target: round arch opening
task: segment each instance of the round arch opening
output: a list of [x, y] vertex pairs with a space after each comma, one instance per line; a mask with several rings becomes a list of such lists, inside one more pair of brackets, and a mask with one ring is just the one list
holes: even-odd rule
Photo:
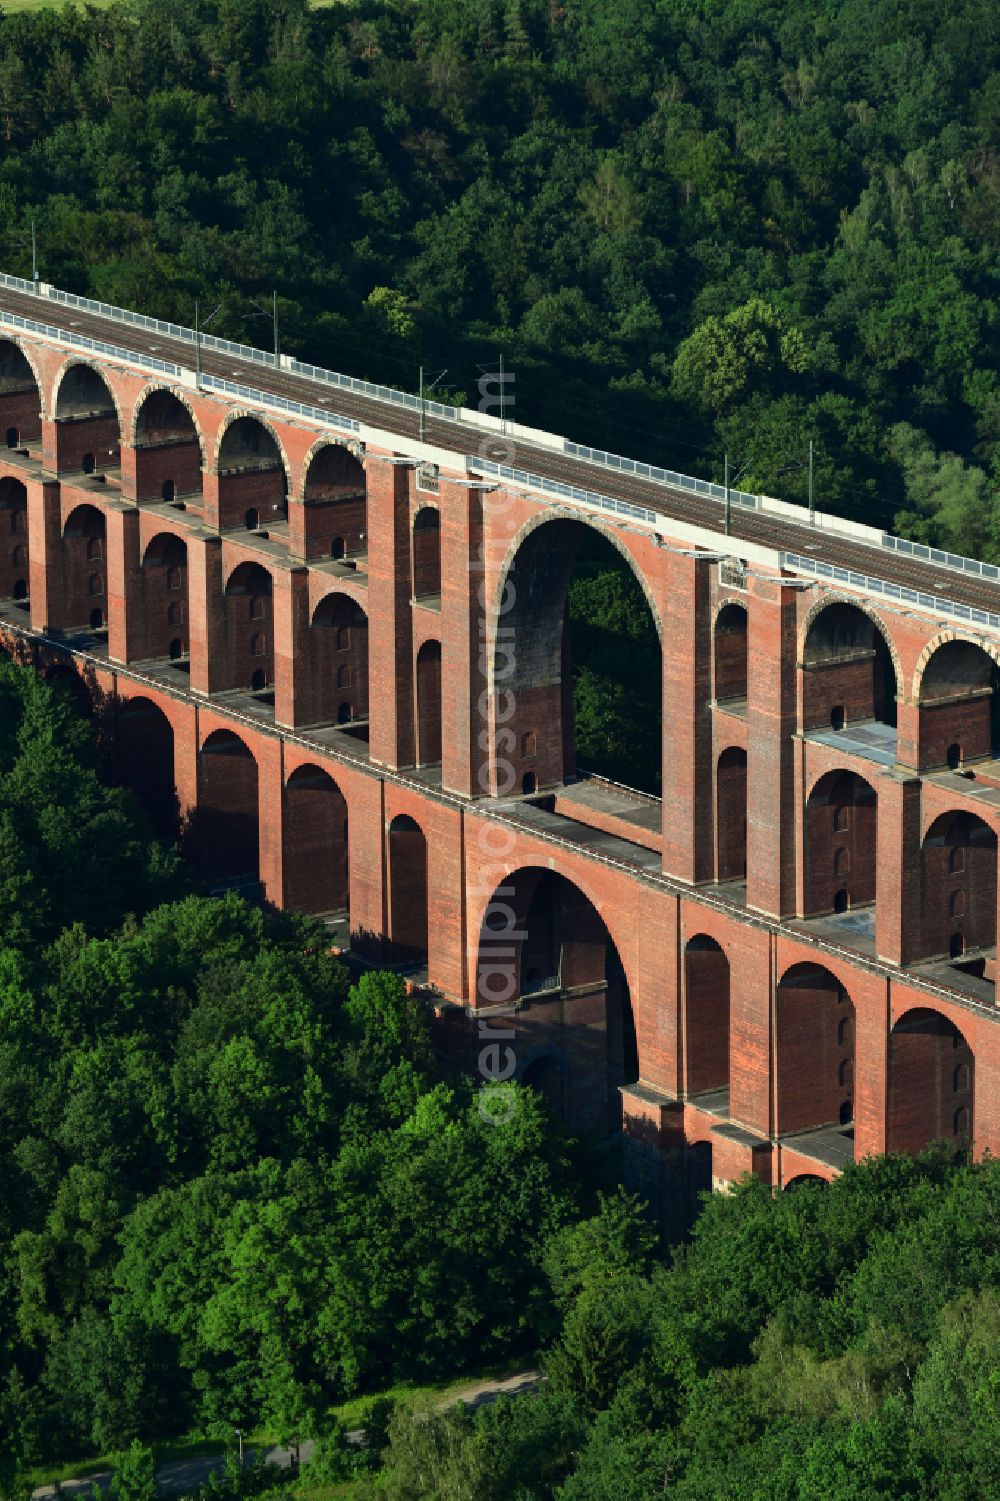
[[728, 957], [717, 941], [706, 935], [696, 935], [687, 942], [684, 953], [684, 1068], [685, 1090], [688, 1097], [709, 1097], [712, 1109], [728, 1115], [730, 1078], [730, 967]]
[[997, 758], [1000, 753], [1000, 696], [996, 692], [1000, 679], [1000, 667], [990, 654], [977, 644], [963, 639], [953, 639], [941, 643], [929, 656], [920, 675], [918, 696], [919, 734], [918, 766], [921, 771], [944, 767], [958, 772], [969, 764]]
[[367, 739], [369, 712], [369, 634], [367, 613], [353, 597], [342, 593], [333, 593], [324, 597], [315, 608], [311, 622], [309, 659], [312, 693], [311, 718], [317, 723], [336, 723], [347, 728], [355, 738]]
[[126, 700], [118, 712], [116, 741], [117, 780], [131, 790], [144, 809], [157, 835], [162, 839], [174, 841], [180, 834], [180, 814], [175, 782], [173, 726], [164, 711], [149, 698], [138, 697]]
[[942, 1140], [961, 1145], [972, 1139], [974, 1121], [975, 1056], [964, 1034], [950, 1019], [932, 1008], [917, 1008], [904, 1013], [891, 1028], [889, 1044], [888, 1150], [917, 1154], [934, 1141]]
[[309, 558], [329, 556], [357, 567], [367, 554], [367, 496], [366, 473], [363, 462], [342, 444], [328, 443], [315, 450], [308, 460], [303, 484], [305, 543], [305, 556]]
[[0, 338], [0, 429], [3, 433], [6, 447], [13, 450], [36, 447], [41, 441], [41, 394], [33, 368], [21, 348], [12, 340]]
[[[513, 1027], [514, 1039], [509, 1044], [516, 1061], [515, 1079], [531, 1083], [529, 1069], [544, 1057], [558, 1060], [558, 1071], [547, 1069], [549, 1077], [559, 1077], [560, 1112], [569, 1127], [600, 1138], [621, 1126], [620, 1087], [635, 1082], [639, 1074], [637, 1039], [628, 981], [619, 951], [603, 918], [580, 887], [554, 871], [528, 866], [511, 873], [499, 885], [483, 912], [476, 963], [474, 1004], [488, 1012], [502, 1006], [506, 1020], [495, 1024]], [[595, 1027], [603, 1023], [604, 1048], [594, 1050]]]
[[264, 530], [287, 519], [287, 472], [283, 455], [276, 437], [263, 422], [250, 415], [242, 415], [235, 418], [224, 431], [218, 448], [217, 463], [220, 525], [223, 529]]
[[28, 594], [27, 583], [30, 541], [27, 520], [27, 493], [25, 485], [13, 476], [0, 480], [0, 598], [25, 602]]
[[175, 394], [165, 389], [157, 389], [148, 393], [135, 415], [136, 493], [139, 502], [174, 502], [186, 496], [201, 495], [204, 456], [196, 425], [189, 409]]
[[992, 957], [997, 937], [997, 835], [983, 820], [965, 809], [939, 815], [929, 827], [921, 847], [923, 918], [921, 926], [922, 958], [950, 958], [962, 971], [979, 980], [992, 983]]
[[530, 765], [513, 749], [510, 787], [519, 786], [526, 771], [533, 771], [540, 787], [558, 785], [583, 774], [603, 778], [659, 796], [662, 785], [661, 651], [658, 625], [636, 568], [601, 531], [586, 522], [560, 517], [542, 523], [525, 536], [508, 567], [514, 603], [502, 614], [503, 638], [494, 655], [495, 690], [512, 693], [517, 706], [516, 740], [521, 744], [531, 735], [537, 752]]
[[211, 733], [202, 745], [198, 759], [198, 802], [194, 833], [195, 854], [201, 877], [212, 891], [235, 889], [254, 896], [259, 890], [259, 815], [257, 762], [248, 745], [233, 732], [220, 729]]
[[829, 772], [818, 780], [807, 798], [804, 841], [805, 913], [807, 917], [850, 915], [851, 929], [874, 934], [877, 876], [877, 796], [873, 785], [856, 773], [844, 770]]
[[269, 690], [274, 681], [273, 582], [268, 570], [258, 563], [246, 561], [238, 565], [229, 576], [225, 587], [227, 688], [242, 689], [258, 694]]
[[61, 473], [77, 471], [88, 473], [119, 468], [122, 437], [118, 411], [110, 386], [98, 370], [88, 364], [72, 364], [64, 372], [57, 389], [55, 402], [56, 442], [56, 468]]
[[388, 831], [389, 901], [389, 941], [390, 953], [394, 961], [418, 972], [425, 970], [428, 961], [429, 923], [428, 850], [426, 837], [422, 828], [411, 816], [400, 814], [391, 819]]
[[189, 637], [188, 551], [186, 541], [172, 532], [160, 532], [150, 540], [142, 559], [142, 593], [141, 602], [145, 635], [144, 656], [156, 660], [178, 661], [187, 660]]
[[[826, 1129], [826, 1134], [811, 1141], [808, 1152], [831, 1151], [841, 1164], [845, 1157], [845, 1140], [853, 1140], [856, 1011], [848, 992], [833, 973], [821, 965], [805, 962], [792, 966], [783, 974], [777, 989], [776, 1048], [777, 1092], [776, 1131], [782, 1138]], [[852, 1147], [846, 1149], [848, 1160], [854, 1155]]]
[[895, 749], [896, 703], [899, 690], [896, 669], [887, 635], [876, 621], [862, 608], [843, 600], [834, 600], [820, 609], [811, 620], [805, 638], [802, 657], [802, 721], [804, 730], [841, 732], [865, 725], [867, 736]]
[[347, 802], [338, 784], [330, 774], [316, 765], [308, 764], [295, 769], [286, 781], [283, 826], [283, 871], [285, 883], [284, 905], [299, 911], [331, 917], [349, 912], [349, 823]]
[[731, 601], [723, 605], [716, 618], [714, 633], [714, 696], [718, 703], [736, 707], [746, 702], [748, 687], [748, 613], [745, 607], [737, 602]]

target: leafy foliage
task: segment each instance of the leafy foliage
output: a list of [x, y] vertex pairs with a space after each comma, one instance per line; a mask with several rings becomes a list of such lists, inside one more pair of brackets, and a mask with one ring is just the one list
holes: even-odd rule
[[[1000, 213], [998, 21], [992, 0], [840, 0], [710, 0], [655, 6], [636, 0], [353, 0], [312, 10], [305, 0], [121, 0], [109, 7], [5, 14], [0, 22], [0, 197], [8, 266], [28, 272], [27, 220], [38, 222], [43, 275], [71, 289], [190, 324], [195, 297], [222, 305], [214, 331], [266, 343], [258, 306], [276, 287], [283, 344], [315, 361], [415, 389], [418, 365], [448, 369], [452, 388], [473, 396], [478, 362], [502, 348], [516, 377], [517, 415], [542, 427], [719, 480], [726, 449], [749, 485], [804, 500], [803, 456], [814, 439], [818, 503], [884, 525], [900, 512], [905, 526], [995, 558], [999, 428], [997, 258]], [[911, 499], [905, 461], [888, 434], [904, 423], [946, 468], [953, 454], [983, 488], [985, 529]]]
[[932, 1151], [918, 1162], [893, 1157], [850, 1167], [836, 1183], [779, 1195], [748, 1178], [732, 1195], [709, 1198], [688, 1245], [668, 1268], [657, 1262], [635, 1205], [621, 1195], [603, 1202], [598, 1217], [563, 1230], [551, 1242], [546, 1265], [564, 1316], [561, 1332], [546, 1362], [548, 1380], [540, 1395], [499, 1402], [474, 1417], [441, 1414], [393, 1428], [385, 1458], [390, 1496], [449, 1495], [446, 1489], [418, 1490], [412, 1478], [418, 1460], [424, 1475], [475, 1474], [481, 1497], [517, 1496], [524, 1501], [647, 1501], [656, 1496], [808, 1501], [946, 1497], [964, 1501], [995, 1493], [998, 1483], [1000, 1304], [999, 1163], [969, 1164]]
[[[553, 1329], [552, 1301], [541, 1268], [546, 1238], [576, 1213], [579, 1173], [573, 1154], [532, 1091], [514, 1091], [515, 1108], [501, 1124], [484, 1119], [471, 1081], [444, 1080], [423, 1006], [389, 973], [366, 973], [352, 985], [312, 920], [265, 913], [232, 896], [217, 900], [188, 894], [177, 867], [153, 844], [129, 798], [98, 781], [92, 729], [31, 671], [0, 667], [0, 802], [21, 832], [35, 880], [33, 908], [9, 899], [0, 967], [0, 1402], [3, 1494], [25, 1461], [73, 1452], [121, 1450], [117, 1493], [129, 1498], [152, 1494], [151, 1456], [133, 1441], [264, 1422], [289, 1442], [326, 1429], [330, 1403], [354, 1392], [416, 1375], [428, 1379], [533, 1347]], [[62, 837], [73, 851], [72, 882], [57, 858]], [[43, 819], [33, 794], [41, 778], [47, 790]]]

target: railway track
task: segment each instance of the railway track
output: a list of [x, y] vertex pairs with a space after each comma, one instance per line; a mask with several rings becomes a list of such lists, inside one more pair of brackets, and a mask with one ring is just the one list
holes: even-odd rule
[[[518, 436], [514, 464], [543, 477], [644, 506], [667, 518], [695, 525], [720, 537], [720, 550], [738, 552], [738, 542], [745, 541], [777, 551], [805, 554], [818, 562], [849, 569], [980, 610], [1000, 614], [1000, 584], [920, 560], [909, 559], [842, 534], [733, 506], [730, 537], [725, 537], [722, 512], [718, 502], [537, 446]], [[329, 405], [343, 414], [415, 441], [419, 438], [418, 415], [396, 405], [203, 347], [201, 363], [203, 372], [221, 379], [237, 380], [263, 392], [314, 405]], [[0, 309], [119, 346], [140, 358], [151, 356], [192, 368], [192, 344], [137, 326], [0, 286]], [[510, 464], [509, 448], [463, 422], [428, 416], [425, 425], [426, 442], [464, 457], [474, 442], [483, 457]]]

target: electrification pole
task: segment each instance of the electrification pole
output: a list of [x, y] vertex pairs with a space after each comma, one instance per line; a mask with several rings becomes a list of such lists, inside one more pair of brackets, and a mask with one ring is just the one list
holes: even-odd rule
[[725, 458], [725, 476], [724, 480], [725, 488], [725, 500], [724, 531], [727, 536], [731, 534], [731, 502], [729, 457], [727, 452]]
[[815, 525], [814, 482], [814, 441], [810, 439], [809, 444], [808, 467], [808, 504], [810, 525]]

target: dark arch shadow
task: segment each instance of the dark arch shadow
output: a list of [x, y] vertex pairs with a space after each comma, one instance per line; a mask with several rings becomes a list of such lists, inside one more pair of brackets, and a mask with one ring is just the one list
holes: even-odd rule
[[[580, 520], [557, 517], [534, 528], [520, 543], [503, 576], [514, 584], [513, 605], [502, 615], [503, 637], [494, 655], [495, 687], [513, 695], [517, 708], [512, 787], [530, 772], [539, 788], [574, 779], [578, 761], [588, 771], [656, 794], [661, 786], [662, 729], [660, 628], [639, 571], [600, 529]], [[521, 749], [530, 735], [536, 753], [530, 763]]]

